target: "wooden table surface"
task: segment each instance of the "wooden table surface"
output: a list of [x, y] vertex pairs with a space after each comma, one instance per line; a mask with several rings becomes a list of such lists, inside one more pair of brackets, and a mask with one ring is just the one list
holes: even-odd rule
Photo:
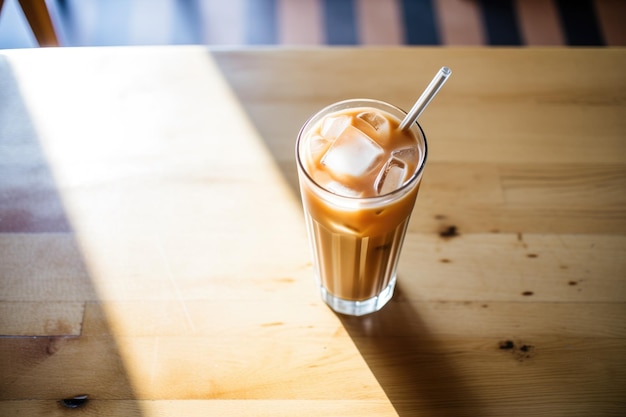
[[[210, 50], [194, 46], [17, 50], [0, 52], [0, 416], [104, 415], [109, 416], [614, 416], [626, 414], [626, 63], [626, 49], [440, 48]], [[315, 287], [297, 184], [293, 147], [298, 129], [310, 114], [333, 101], [355, 97], [379, 98], [408, 109], [442, 64], [452, 67], [453, 77], [421, 118], [430, 146], [425, 175], [403, 250], [396, 296], [381, 312], [361, 318], [339, 317], [322, 303]]]

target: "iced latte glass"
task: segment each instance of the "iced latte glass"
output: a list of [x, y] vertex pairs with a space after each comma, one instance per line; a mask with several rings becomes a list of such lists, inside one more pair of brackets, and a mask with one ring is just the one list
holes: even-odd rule
[[427, 154], [426, 137], [417, 122], [402, 132], [398, 127], [405, 114], [401, 109], [384, 102], [367, 99], [355, 99], [335, 103], [319, 111], [306, 122], [299, 133], [296, 145], [296, 155], [302, 200], [312, 253], [314, 272], [324, 301], [336, 312], [358, 316], [378, 311], [391, 299], [395, 287], [397, 266], [405, 234], [417, 195]]

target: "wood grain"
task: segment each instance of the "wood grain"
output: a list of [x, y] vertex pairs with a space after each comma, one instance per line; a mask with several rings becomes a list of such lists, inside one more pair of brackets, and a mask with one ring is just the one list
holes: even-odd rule
[[80, 336], [83, 319], [84, 305], [80, 303], [60, 302], [3, 302], [0, 306], [0, 334], [4, 336]]
[[[623, 257], [626, 246], [626, 56], [622, 49], [504, 48], [341, 48], [210, 50], [200, 47], [8, 50], [0, 60], [0, 80], [8, 97], [0, 105], [0, 174], [9, 173], [0, 180], [0, 392], [0, 415], [66, 415], [61, 399], [89, 395], [81, 410], [84, 415], [141, 416], [188, 415], [528, 416], [619, 415], [626, 412], [621, 386], [626, 385], [626, 262]], [[338, 99], [363, 96], [387, 100], [407, 109], [440, 66], [449, 64], [455, 75], [420, 119], [429, 141], [428, 164], [402, 252], [397, 292], [390, 304], [377, 314], [358, 319], [336, 315], [323, 304], [315, 288], [296, 176], [293, 145], [300, 125], [316, 110]], [[2, 229], [2, 222], [19, 212], [30, 221]], [[30, 227], [50, 223], [49, 204], [63, 228]], [[39, 184], [40, 198], [28, 190]]]
[[[321, 415], [338, 415], [350, 417], [357, 417], [365, 415], [385, 415], [396, 414], [388, 402], [367, 400], [351, 401], [299, 400], [152, 400], [148, 401], [110, 400], [95, 399], [89, 401], [88, 405], [82, 410], [87, 416], [110, 415], [120, 415], [132, 417], [150, 415], [158, 416], [181, 415], [192, 417], [200, 417], [208, 415], [253, 415], [261, 417], [289, 417], [295, 415], [315, 417]], [[6, 401], [0, 402], [0, 412], [17, 415], [23, 414], [35, 417], [66, 416], [68, 412], [52, 400], [43, 400], [37, 401], [29, 400], [27, 401]]]

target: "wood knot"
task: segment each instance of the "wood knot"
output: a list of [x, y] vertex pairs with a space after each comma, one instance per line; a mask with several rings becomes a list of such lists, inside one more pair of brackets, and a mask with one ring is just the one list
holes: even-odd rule
[[460, 236], [459, 235], [458, 230], [456, 226], [452, 225], [451, 225], [439, 232], [439, 236], [443, 238], [447, 239]]
[[517, 361], [522, 362], [529, 359], [533, 358], [535, 355], [535, 346], [530, 344], [522, 343], [517, 343], [512, 340], [505, 340], [499, 342], [498, 346], [500, 350], [509, 351]]
[[499, 342], [499, 349], [504, 350], [509, 350], [514, 348], [515, 346], [514, 342], [510, 340], [505, 340], [507, 341], [503, 341]]

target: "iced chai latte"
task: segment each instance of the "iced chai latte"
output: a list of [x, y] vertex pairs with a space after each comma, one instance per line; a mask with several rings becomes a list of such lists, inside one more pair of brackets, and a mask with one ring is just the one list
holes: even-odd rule
[[381, 101], [360, 99], [336, 103], [322, 110], [307, 121], [299, 133], [296, 148], [300, 185], [306, 222], [313, 255], [314, 270], [324, 300], [337, 312], [353, 315], [361, 315], [371, 313], [383, 307], [392, 296], [396, 280], [396, 270], [404, 237], [417, 195], [427, 152], [425, 136], [416, 122], [403, 132], [398, 127], [405, 114], [402, 110]]

